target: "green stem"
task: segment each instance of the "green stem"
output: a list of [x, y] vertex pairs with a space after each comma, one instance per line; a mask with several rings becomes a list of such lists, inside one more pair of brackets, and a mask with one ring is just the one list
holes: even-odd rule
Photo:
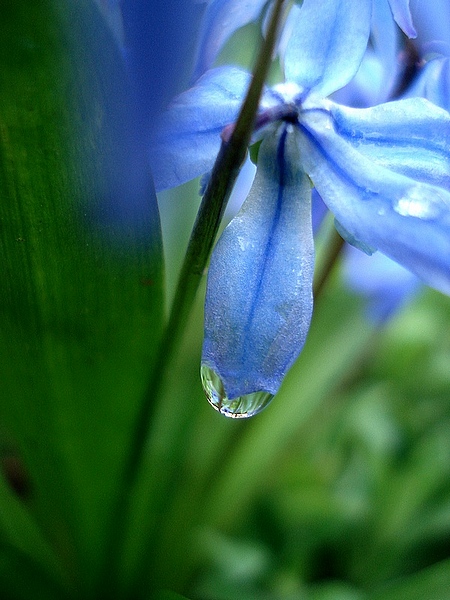
[[316, 303], [318, 298], [322, 293], [325, 285], [341, 253], [344, 244], [344, 240], [337, 232], [333, 225], [329, 236], [325, 243], [324, 253], [322, 256], [320, 267], [316, 267], [316, 272], [314, 280], [313, 292]]
[[129, 453], [125, 463], [118, 499], [113, 511], [110, 529], [110, 538], [107, 542], [104, 567], [100, 581], [100, 592], [103, 596], [106, 590], [117, 590], [116, 577], [120, 578], [121, 557], [127, 534], [127, 525], [131, 503], [132, 491], [136, 487], [145, 459], [146, 447], [154, 421], [152, 417], [162, 391], [164, 377], [186, 325], [216, 237], [228, 199], [245, 158], [250, 141], [263, 88], [269, 69], [285, 7], [287, 0], [277, 0], [272, 15], [266, 38], [261, 48], [250, 85], [236, 124], [228, 140], [223, 141], [194, 225], [181, 271], [168, 323], [161, 342], [159, 355], [152, 369], [152, 374], [136, 419]]

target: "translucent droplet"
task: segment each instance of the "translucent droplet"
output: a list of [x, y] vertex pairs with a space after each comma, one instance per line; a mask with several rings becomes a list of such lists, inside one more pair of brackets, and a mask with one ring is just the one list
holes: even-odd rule
[[394, 204], [394, 210], [402, 216], [419, 218], [425, 220], [434, 220], [439, 218], [442, 212], [442, 207], [448, 206], [448, 202], [437, 190], [432, 197], [429, 191], [420, 186], [417, 186], [412, 188], [401, 198]]
[[231, 399], [227, 396], [221, 379], [213, 369], [204, 364], [201, 367], [201, 377], [202, 383], [208, 402], [219, 412], [226, 417], [237, 418], [248, 418], [258, 413], [266, 407], [272, 399], [273, 395], [265, 391], [257, 392]]

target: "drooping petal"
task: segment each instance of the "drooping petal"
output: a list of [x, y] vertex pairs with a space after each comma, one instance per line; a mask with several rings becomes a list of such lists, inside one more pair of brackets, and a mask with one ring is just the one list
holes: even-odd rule
[[206, 8], [202, 25], [197, 53], [197, 57], [194, 70], [193, 80], [195, 80], [212, 67], [217, 56], [224, 44], [232, 35], [238, 29], [257, 19], [268, 0], [211, 0], [208, 4]]
[[[266, 136], [260, 147], [256, 177], [251, 191], [240, 212], [224, 231], [213, 253], [208, 278], [205, 312], [205, 336], [202, 360], [208, 371], [209, 381], [220, 378], [221, 383], [207, 393], [210, 401], [219, 411], [230, 416], [250, 416], [262, 408], [259, 394], [263, 394], [265, 404], [278, 390], [284, 376], [301, 350], [309, 327], [312, 309], [312, 281], [314, 256], [311, 221], [311, 188], [307, 177], [301, 170], [296, 137], [300, 134], [290, 125], [282, 124], [275, 135]], [[217, 375], [211, 377], [211, 370]]]
[[450, 294], [450, 114], [421, 98], [415, 98], [394, 102], [363, 110], [343, 108], [328, 101], [301, 114], [301, 128], [304, 134], [299, 138], [303, 165], [323, 199], [350, 237], [366, 246], [378, 249], [415, 273], [430, 285]]
[[320, 96], [325, 97], [342, 87], [350, 81], [357, 71], [365, 52], [370, 33], [372, 0], [328, 0], [319, 4], [314, 0], [304, 0], [295, 24], [292, 24], [292, 34], [286, 49], [284, 59], [285, 80], [294, 82], [305, 89], [306, 93], [313, 92]]
[[[250, 80], [250, 74], [235, 67], [221, 67], [208, 72], [191, 88], [176, 98], [163, 115], [158, 132], [150, 151], [150, 159], [157, 191], [177, 186], [210, 170], [220, 148], [221, 140], [220, 134], [225, 126], [235, 121], [237, 117]], [[267, 91], [261, 102], [261, 110], [269, 105], [280, 102]]]
[[389, 2], [392, 12], [394, 18], [396, 22], [406, 35], [410, 38], [415, 38], [417, 34], [413, 24], [409, 6], [411, 0], [389, 0]]

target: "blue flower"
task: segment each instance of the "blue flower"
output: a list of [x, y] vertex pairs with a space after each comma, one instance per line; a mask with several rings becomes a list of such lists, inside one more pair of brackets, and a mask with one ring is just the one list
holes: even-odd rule
[[[354, 106], [369, 106], [388, 98], [393, 94], [400, 94], [404, 97], [424, 97], [446, 110], [450, 110], [450, 45], [444, 41], [450, 39], [450, 7], [447, 0], [439, 0], [431, 6], [416, 3], [412, 10], [414, 21], [417, 25], [417, 38], [402, 51], [394, 41], [386, 12], [379, 12], [377, 26], [371, 30], [382, 34], [384, 43], [380, 44], [376, 37], [368, 49], [358, 72], [354, 79], [333, 97], [340, 102]], [[370, 257], [348, 246], [344, 254], [343, 271], [346, 283], [355, 291], [366, 298], [368, 319], [377, 323], [381, 323], [392, 317], [397, 310], [420, 289], [420, 282], [416, 276], [382, 254], [377, 253]], [[387, 51], [390, 47], [399, 58], [394, 61]], [[399, 67], [392, 70], [393, 63]]]
[[193, 35], [201, 15], [199, 6], [192, 6], [186, 11], [186, 0], [165, 0], [164, 4], [145, 0], [95, 0], [117, 42], [125, 61], [139, 105], [139, 109], [142, 113], [141, 126], [148, 129], [158, 113], [180, 89], [186, 73], [189, 54], [186, 50]]
[[[416, 35], [409, 8], [409, 0], [360, 0], [356, 3], [352, 0], [329, 0], [322, 2], [319, 9], [315, 0], [304, 0], [301, 10], [295, 4], [289, 14], [287, 28], [290, 33], [297, 28], [297, 20], [303, 23], [304, 28], [310, 32], [315, 31], [317, 24], [326, 21], [331, 15], [334, 20], [340, 35], [345, 35], [345, 25], [349, 18], [358, 23], [360, 32], [365, 38], [361, 49], [364, 52], [368, 37], [372, 11], [378, 20], [380, 13], [384, 15], [388, 7], [399, 27], [411, 38]], [[213, 66], [215, 61], [223, 46], [238, 29], [258, 19], [264, 8], [268, 14], [273, 0], [209, 0], [204, 15], [197, 52], [197, 56], [194, 72], [194, 81]], [[383, 37], [383, 31], [376, 31], [374, 35]], [[351, 49], [354, 55], [359, 47], [355, 46]], [[390, 25], [386, 20], [385, 24], [389, 29]], [[355, 33], [352, 40], [356, 42]], [[294, 41], [293, 46], [299, 45]], [[321, 38], [317, 38], [318, 45]]]
[[[311, 182], [336, 218], [338, 230], [346, 240], [370, 253], [378, 249], [438, 288], [450, 293], [450, 113], [420, 98], [402, 100], [364, 109], [347, 108], [325, 97], [349, 82], [359, 68], [370, 30], [371, 2], [360, 3], [331, 1], [325, 4], [319, 18], [314, 2], [304, 1], [284, 54], [286, 83], [264, 90], [253, 141], [262, 140], [255, 181], [239, 215], [227, 226], [212, 255], [206, 301], [202, 377], [211, 404], [227, 416], [249, 416], [261, 410], [278, 390], [285, 374], [302, 349], [309, 326], [312, 308], [313, 249], [311, 219]], [[171, 187], [210, 170], [220, 146], [220, 132], [236, 118], [251, 75], [234, 67], [224, 67], [207, 72], [191, 89], [179, 96], [170, 108], [153, 152], [158, 188]], [[405, 1], [394, 5], [406, 7]]]
[[372, 12], [370, 42], [367, 47], [356, 75], [348, 84], [333, 94], [333, 99], [339, 103], [354, 107], [363, 108], [384, 102], [391, 99], [399, 77], [401, 77], [401, 61], [398, 59], [403, 36], [393, 20], [390, 8], [387, 1], [379, 1], [374, 3]]

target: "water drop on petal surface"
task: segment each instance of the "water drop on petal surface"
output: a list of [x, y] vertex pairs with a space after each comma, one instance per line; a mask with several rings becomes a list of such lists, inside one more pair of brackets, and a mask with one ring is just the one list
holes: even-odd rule
[[274, 395], [264, 391], [260, 391], [230, 399], [227, 395], [221, 379], [217, 373], [206, 364], [202, 364], [201, 369], [201, 378], [203, 387], [208, 401], [214, 409], [226, 417], [235, 418], [248, 418], [260, 412], [269, 404]]

